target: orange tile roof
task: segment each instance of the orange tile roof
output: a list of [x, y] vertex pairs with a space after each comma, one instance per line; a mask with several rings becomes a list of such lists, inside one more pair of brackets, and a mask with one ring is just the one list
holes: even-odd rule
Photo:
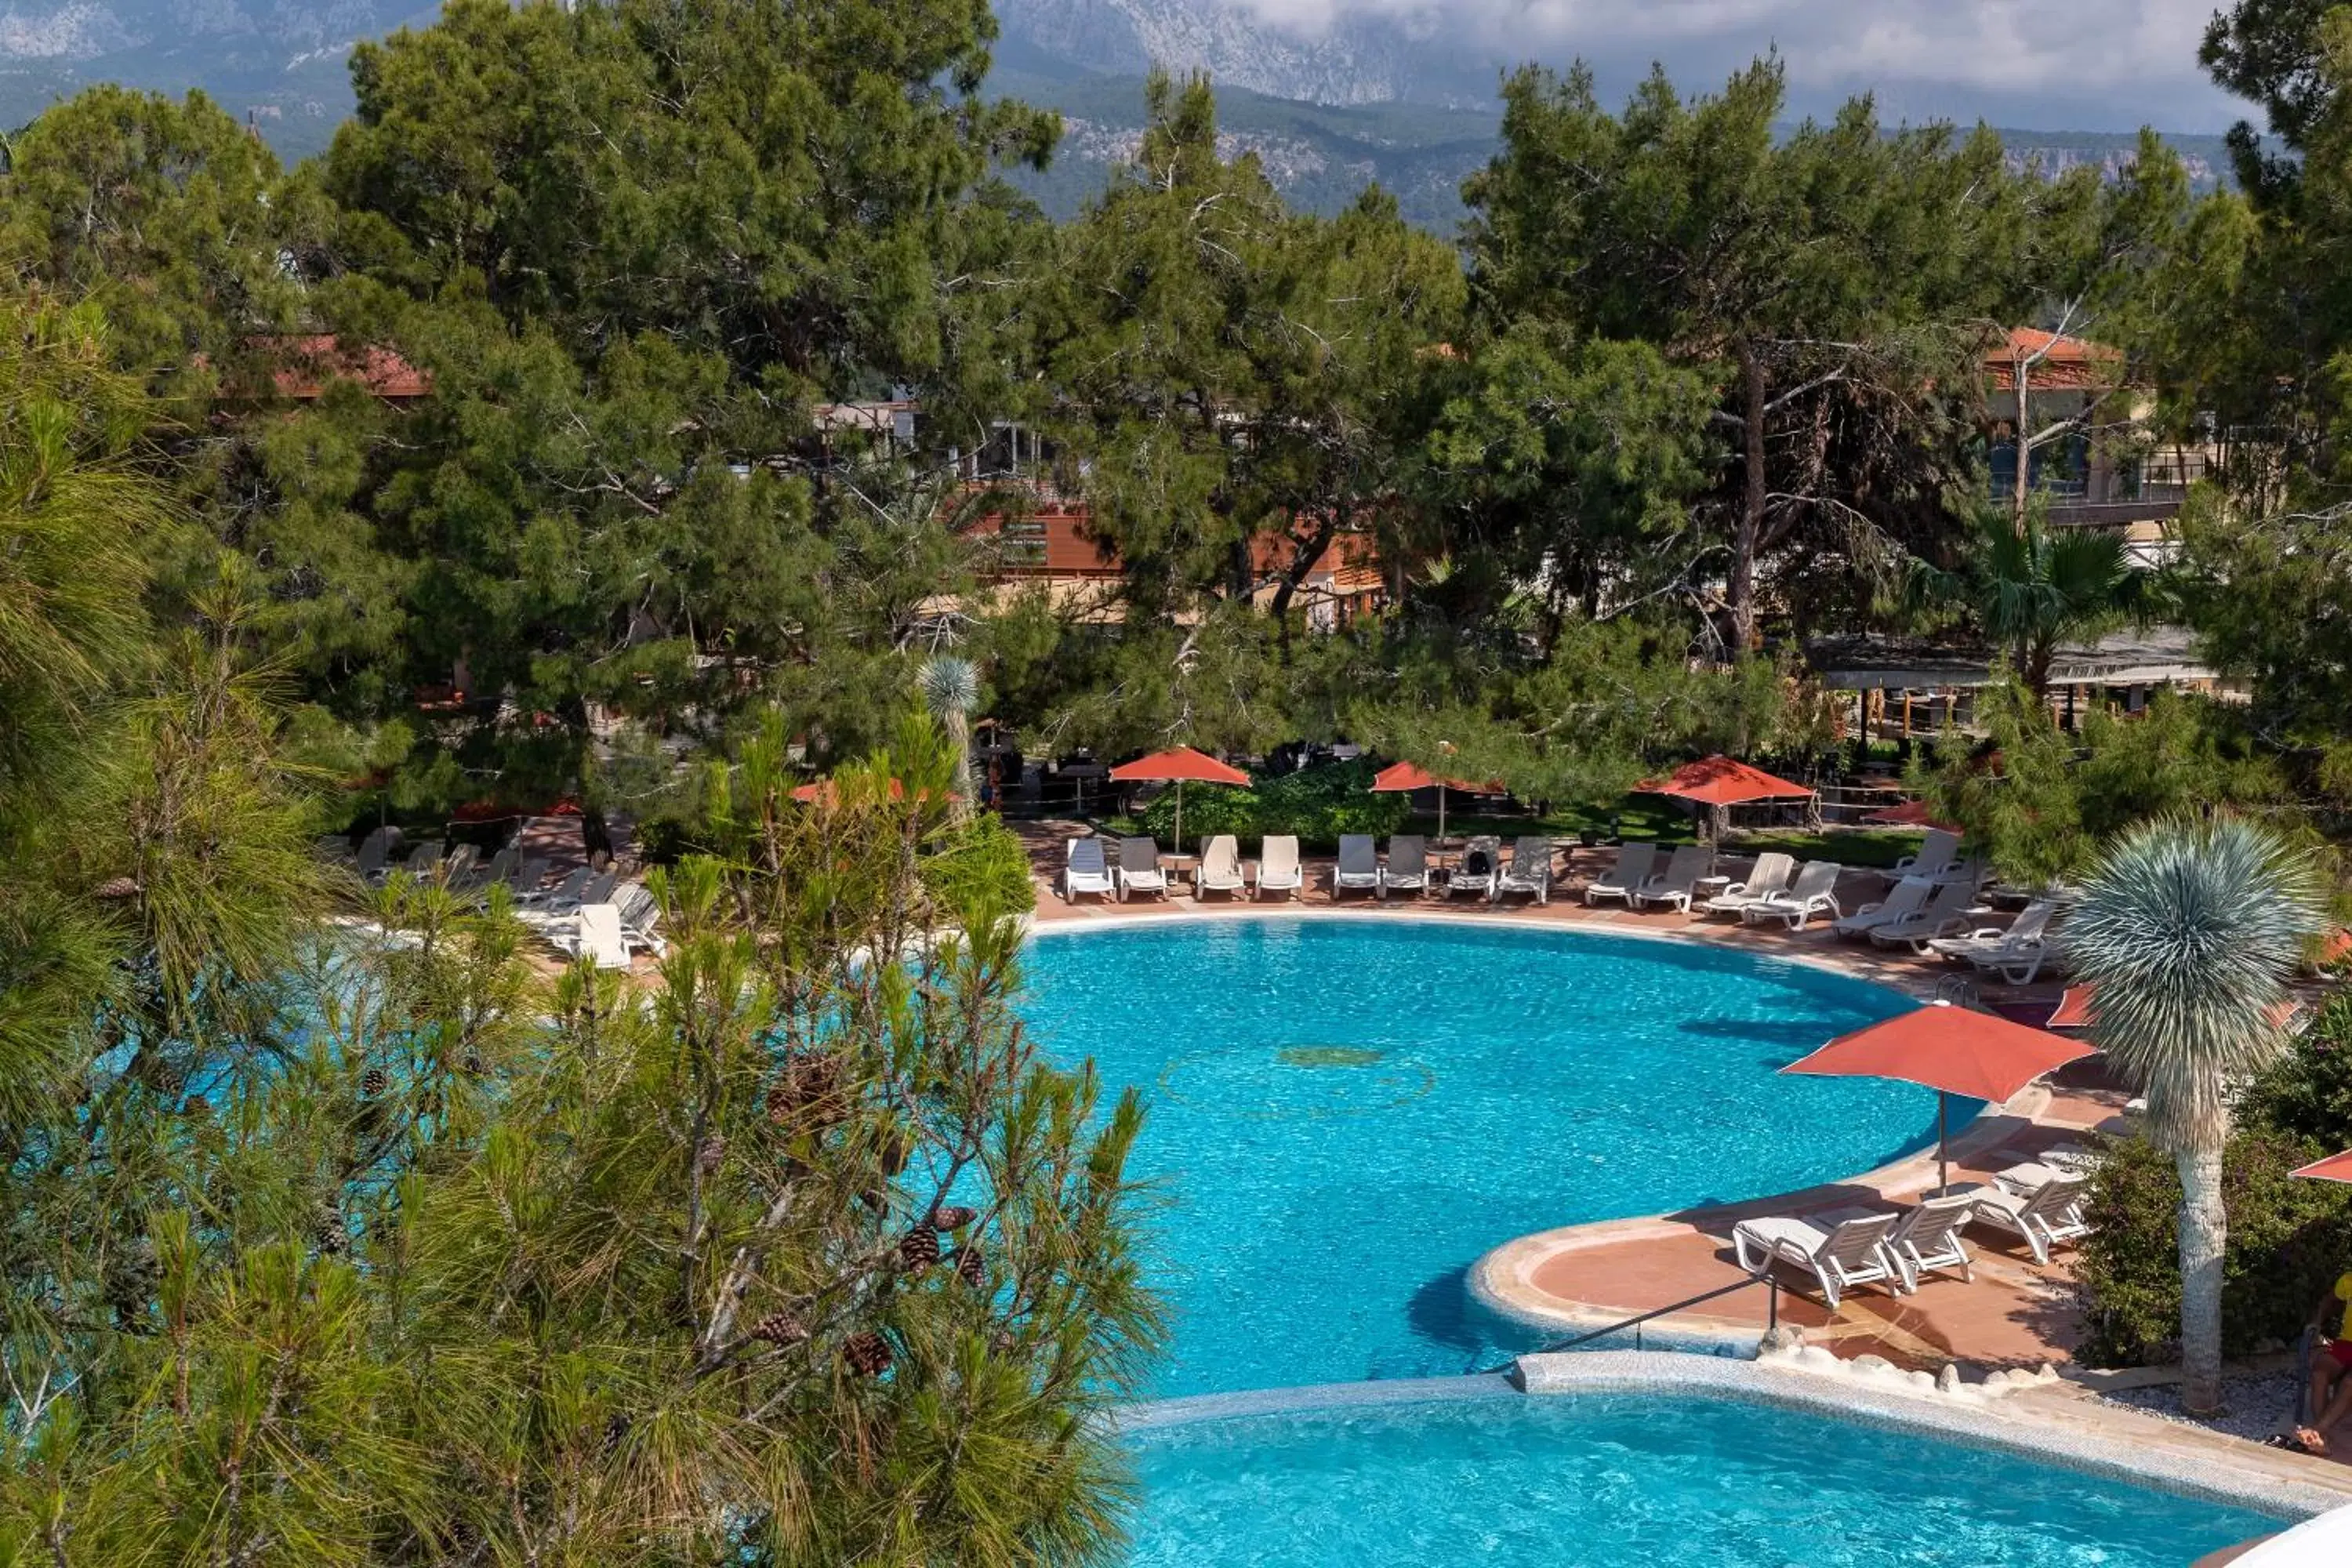
[[422, 398], [433, 389], [430, 374], [413, 366], [393, 350], [373, 344], [355, 353], [343, 350], [332, 334], [318, 334], [281, 339], [278, 342], [283, 363], [272, 374], [278, 395], [295, 401], [315, 401], [329, 383], [341, 380], [357, 380], [376, 396], [396, 400]]
[[2036, 356], [2026, 371], [2028, 390], [2099, 389], [2119, 384], [2125, 358], [2119, 351], [2078, 338], [2032, 328], [2013, 328], [2003, 344], [1988, 352], [1982, 364], [1995, 390], [2013, 391], [2018, 360]]

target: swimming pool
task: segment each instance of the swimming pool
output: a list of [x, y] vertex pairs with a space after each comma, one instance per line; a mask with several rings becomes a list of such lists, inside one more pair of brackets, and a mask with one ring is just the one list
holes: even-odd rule
[[1246, 1563], [1260, 1568], [1406, 1568], [1472, 1561], [1486, 1568], [1873, 1568], [1896, 1563], [1920, 1568], [2179, 1568], [2205, 1552], [2281, 1528], [2273, 1519], [1982, 1450], [1769, 1406], [1701, 1398], [1619, 1394], [1503, 1398], [1226, 1419], [1140, 1434], [1137, 1451], [1145, 1500], [1134, 1522], [1130, 1568]]
[[1150, 1279], [1174, 1311], [1172, 1352], [1153, 1392], [1161, 1395], [1465, 1372], [1532, 1347], [1545, 1337], [1492, 1313], [1471, 1297], [1465, 1271], [1495, 1245], [1541, 1228], [1763, 1195], [1858, 1173], [1933, 1140], [1936, 1101], [1927, 1090], [1874, 1080], [1780, 1077], [1776, 1069], [1832, 1037], [1913, 1005], [1899, 994], [1807, 965], [1692, 944], [1390, 916], [1178, 920], [1107, 931], [1044, 934], [1028, 948], [1026, 1015], [1056, 1058], [1095, 1058], [1108, 1083], [1140, 1087], [1150, 1116], [1129, 1169], [1157, 1183]]

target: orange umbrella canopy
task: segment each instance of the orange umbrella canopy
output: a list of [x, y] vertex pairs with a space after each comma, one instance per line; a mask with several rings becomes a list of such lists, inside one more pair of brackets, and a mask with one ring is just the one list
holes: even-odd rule
[[2299, 1177], [2352, 1183], [2352, 1151], [2347, 1151], [2295, 1170], [2292, 1174]]
[[[835, 780], [828, 778], [796, 786], [791, 793], [791, 799], [803, 804], [820, 804], [829, 807], [839, 805], [839, 787]], [[889, 782], [887, 795], [892, 803], [906, 799], [906, 789], [902, 780], [894, 777]], [[951, 801], [961, 798], [951, 791], [946, 797]], [[930, 793], [924, 790], [919, 798], [928, 801]]]
[[1720, 754], [1685, 764], [1665, 779], [1647, 782], [1637, 787], [1643, 792], [1687, 799], [1709, 805], [1725, 806], [1760, 800], [1809, 797], [1816, 792]]
[[1407, 793], [1426, 788], [1440, 787], [1473, 793], [1500, 793], [1502, 788], [1498, 780], [1481, 784], [1457, 779], [1435, 777], [1415, 763], [1401, 762], [1381, 771], [1370, 787], [1371, 793]]
[[1117, 782], [1185, 781], [1245, 786], [1251, 782], [1246, 773], [1188, 746], [1160, 752], [1111, 769], [1109, 778]]
[[1993, 1103], [2004, 1102], [2036, 1078], [2095, 1050], [2091, 1044], [1939, 1002], [1839, 1037], [1781, 1070], [1791, 1073], [1891, 1078]]
[[[2094, 987], [2086, 984], [2067, 986], [2057, 1007], [2045, 1022], [2044, 1028], [2086, 1029], [2093, 1022]], [[2286, 1029], [2294, 1026], [2301, 1011], [2301, 1005], [2290, 998], [2273, 1004], [2265, 1009], [2265, 1018], [2276, 1027]]]
[[1936, 827], [1947, 831], [1953, 831], [1952, 825], [1936, 821], [1925, 801], [1909, 800], [1895, 805], [1868, 814], [1860, 820], [1866, 826], [1899, 826]]

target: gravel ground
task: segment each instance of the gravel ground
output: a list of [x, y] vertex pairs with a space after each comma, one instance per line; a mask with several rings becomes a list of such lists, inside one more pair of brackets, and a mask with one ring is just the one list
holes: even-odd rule
[[2294, 1411], [2297, 1379], [2290, 1372], [2226, 1377], [2222, 1385], [2224, 1414], [2216, 1418], [2194, 1420], [2181, 1414], [2179, 1384], [2169, 1384], [2115, 1392], [2100, 1396], [2109, 1401], [2187, 1425], [2200, 1426], [2232, 1436], [2257, 1441], [2285, 1429]]

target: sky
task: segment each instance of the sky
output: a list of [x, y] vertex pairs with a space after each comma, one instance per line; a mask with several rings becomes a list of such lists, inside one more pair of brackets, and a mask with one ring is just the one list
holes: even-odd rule
[[2195, 61], [2200, 38], [2218, 0], [1234, 0], [1263, 20], [1310, 34], [1356, 16], [1383, 16], [1442, 37], [1483, 37], [1496, 52], [1562, 61], [1580, 55], [1594, 65], [1604, 90], [1631, 82], [1661, 59], [1679, 84], [1717, 81], [1761, 51], [1777, 47], [1785, 60], [1797, 110], [1821, 113], [1857, 90], [1874, 90], [1888, 118], [1951, 118], [2052, 130], [2129, 130], [2145, 123], [2179, 132], [2218, 132], [2250, 111], [2210, 82]]

